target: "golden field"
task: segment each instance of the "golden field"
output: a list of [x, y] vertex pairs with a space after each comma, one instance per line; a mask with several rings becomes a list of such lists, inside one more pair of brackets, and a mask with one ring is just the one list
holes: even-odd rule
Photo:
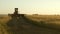
[[[56, 33], [59, 33], [60, 31], [60, 20], [60, 15], [25, 15], [25, 17], [29, 19], [29, 21], [30, 19], [33, 24], [34, 24], [34, 23], [40, 26], [41, 26], [42, 30], [41, 33], [42, 31], [45, 32], [49, 32], [50, 31], [49, 27], [50, 28], [54, 28], [51, 30], [53, 32], [50, 33], [52, 33], [56, 31], [54, 30], [55, 29], [59, 30], [58, 32], [57, 30]], [[0, 34], [4, 34], [5, 33], [5, 34], [9, 34], [8, 30], [7, 32], [6, 30], [10, 28], [8, 27], [7, 27], [6, 23], [8, 23], [8, 21], [12, 18], [9, 16], [0, 16]], [[37, 22], [32, 22], [32, 21], [36, 21]], [[49, 31], [46, 31], [47, 29], [48, 28], [48, 29]], [[42, 28], [43, 25], [44, 28]], [[46, 26], [47, 28], [45, 28]], [[19, 18], [19, 20], [20, 20], [20, 19]], [[14, 20], [13, 19], [13, 21], [14, 21]], [[45, 30], [43, 30], [43, 29], [44, 29]], [[4, 32], [4, 33], [3, 33], [3, 32]]]
[[7, 28], [8, 30], [8, 28], [6, 24], [11, 18], [12, 17], [6, 16], [0, 16], [0, 34], [8, 34]]
[[[25, 17], [31, 20], [36, 21], [38, 22], [43, 21], [47, 23], [49, 23], [60, 24], [60, 15], [25, 15]], [[0, 22], [2, 23], [6, 23], [12, 18], [10, 16], [1, 16], [0, 18]]]
[[32, 14], [34, 15], [26, 15], [27, 18], [34, 21], [35, 21], [39, 22], [35, 24], [37, 24], [41, 26], [41, 25], [44, 26], [52, 28], [55, 28], [60, 30], [60, 15], [36, 15]]
[[[34, 15], [25, 15], [25, 17], [33, 21], [37, 21], [38, 23], [39, 25], [41, 20], [42, 21], [46, 24], [49, 24], [56, 25], [60, 26], [60, 15], [36, 15], [32, 14]], [[2, 16], [4, 17], [0, 17], [0, 23], [4, 23], [3, 24], [8, 22], [11, 18], [10, 16]]]
[[43, 21], [47, 23], [53, 23], [60, 24], [60, 15], [26, 15], [28, 19], [30, 19], [34, 21], [41, 22], [39, 21]]

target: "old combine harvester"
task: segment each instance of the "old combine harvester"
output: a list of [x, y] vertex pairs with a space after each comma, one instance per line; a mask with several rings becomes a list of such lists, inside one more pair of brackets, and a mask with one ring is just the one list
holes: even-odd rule
[[16, 11], [12, 14], [9, 14], [7, 15], [13, 17], [11, 18], [17, 17], [24, 16], [24, 14], [18, 14], [18, 8], [13, 9]]

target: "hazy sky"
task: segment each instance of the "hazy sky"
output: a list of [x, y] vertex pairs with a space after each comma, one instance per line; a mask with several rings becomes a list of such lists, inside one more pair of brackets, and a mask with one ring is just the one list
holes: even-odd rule
[[17, 8], [15, 7], [19, 8], [19, 13], [20, 13], [33, 14], [31, 13], [35, 14], [33, 13], [42, 14], [60, 14], [60, 0], [0, 0], [0, 14], [4, 14], [13, 13], [14, 12], [14, 8]]

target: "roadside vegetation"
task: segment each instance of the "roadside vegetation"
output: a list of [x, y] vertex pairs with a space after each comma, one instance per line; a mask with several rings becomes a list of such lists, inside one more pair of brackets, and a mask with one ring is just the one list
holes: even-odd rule
[[10, 17], [6, 16], [0, 16], [0, 34], [9, 34], [7, 29], [8, 29], [7, 25], [6, 24], [10, 19]]

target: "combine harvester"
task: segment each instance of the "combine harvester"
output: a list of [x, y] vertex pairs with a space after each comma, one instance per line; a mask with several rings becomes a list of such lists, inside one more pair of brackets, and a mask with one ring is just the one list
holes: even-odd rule
[[13, 14], [9, 14], [7, 15], [13, 17], [11, 18], [17, 17], [24, 16], [24, 14], [18, 14], [18, 8], [15, 8], [15, 12]]

